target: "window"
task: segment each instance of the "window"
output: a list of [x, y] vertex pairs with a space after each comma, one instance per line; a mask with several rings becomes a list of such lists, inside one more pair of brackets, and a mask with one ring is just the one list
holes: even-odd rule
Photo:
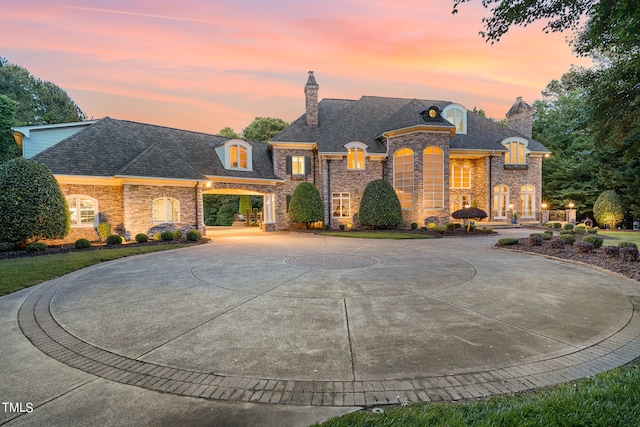
[[471, 170], [467, 168], [460, 166], [451, 166], [450, 184], [450, 188], [459, 189], [471, 189]]
[[252, 171], [252, 146], [244, 141], [234, 139], [236, 140], [230, 140], [225, 143], [225, 164], [227, 169], [247, 170]]
[[451, 213], [464, 208], [471, 205], [471, 198], [470, 194], [459, 194], [455, 195], [451, 195]]
[[423, 164], [424, 168], [423, 177], [423, 209], [440, 209], [444, 208], [444, 162], [442, 149], [432, 146], [425, 149], [423, 155]]
[[394, 189], [399, 199], [402, 209], [413, 209], [413, 197], [414, 175], [413, 167], [414, 159], [414, 154], [412, 150], [404, 148], [397, 151], [394, 155], [394, 161], [393, 165], [394, 173]]
[[83, 227], [81, 226], [89, 227], [95, 225], [95, 218], [98, 211], [98, 207], [97, 200], [87, 196], [77, 195], [65, 197], [69, 206], [71, 227]]
[[505, 185], [499, 184], [494, 187], [494, 204], [493, 202], [494, 216], [496, 218], [505, 218], [507, 217], [509, 202], [509, 188]]
[[532, 218], [535, 217], [535, 186], [526, 184], [522, 186], [520, 191], [521, 195], [521, 213], [522, 217], [528, 217]]
[[291, 166], [292, 164], [291, 174], [296, 175], [305, 175], [305, 157], [303, 156], [292, 156], [291, 159]]
[[350, 217], [350, 211], [349, 206], [350, 198], [349, 193], [343, 193], [332, 193], [332, 217], [339, 218]]
[[365, 168], [366, 145], [362, 143], [356, 142], [352, 142], [345, 145], [348, 150], [347, 162], [347, 166], [348, 170], [364, 170]]
[[172, 223], [179, 222], [179, 201], [175, 199], [167, 197], [164, 197], [153, 200], [153, 204], [152, 206], [153, 210], [152, 215], [154, 223]]
[[526, 144], [520, 141], [509, 141], [504, 144], [508, 151], [505, 155], [505, 164], [510, 165], [526, 165]]
[[458, 105], [453, 104], [444, 108], [443, 115], [445, 119], [456, 127], [456, 133], [463, 134], [467, 134], [467, 112], [463, 107]]

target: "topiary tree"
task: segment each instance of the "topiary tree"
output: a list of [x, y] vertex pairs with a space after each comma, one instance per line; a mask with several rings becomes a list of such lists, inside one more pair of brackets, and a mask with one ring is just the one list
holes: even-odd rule
[[248, 195], [243, 195], [239, 196], [239, 214], [243, 215], [247, 215], [247, 210], [251, 210], [252, 208], [251, 197]]
[[308, 229], [312, 223], [323, 220], [324, 216], [324, 208], [320, 194], [316, 186], [309, 182], [301, 182], [295, 189], [292, 195], [289, 205], [288, 213], [290, 221], [304, 223]]
[[397, 195], [390, 184], [386, 180], [379, 179], [370, 182], [365, 189], [360, 204], [358, 215], [358, 221], [361, 225], [376, 228], [391, 228], [396, 227], [402, 223], [402, 209]]
[[28, 243], [42, 239], [53, 239], [64, 238], [70, 229], [70, 217], [67, 202], [57, 182], [48, 168], [40, 163], [22, 158], [16, 158], [0, 165], [0, 242], [14, 243], [19, 249], [25, 247]]
[[613, 230], [617, 224], [623, 220], [624, 216], [624, 210], [619, 195], [613, 190], [608, 190], [601, 193], [599, 197], [597, 198], [593, 208], [593, 213], [595, 218], [598, 223], [607, 225]]

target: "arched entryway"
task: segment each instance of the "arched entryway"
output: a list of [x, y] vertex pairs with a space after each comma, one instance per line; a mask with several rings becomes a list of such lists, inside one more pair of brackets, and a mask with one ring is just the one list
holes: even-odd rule
[[[209, 228], [219, 226], [230, 226], [234, 224], [242, 226], [244, 222], [248, 226], [258, 225], [263, 231], [276, 231], [276, 225], [275, 198], [275, 193], [271, 192], [264, 192], [249, 188], [222, 188], [211, 185], [208, 187], [203, 188], [203, 213], [205, 225]], [[225, 215], [224, 221], [219, 221], [217, 217], [211, 222], [210, 199], [214, 198], [207, 196], [228, 196], [217, 198], [219, 212], [218, 215]], [[251, 214], [247, 219], [246, 212], [241, 212], [245, 208], [240, 208], [239, 203], [240, 197], [250, 197]]]

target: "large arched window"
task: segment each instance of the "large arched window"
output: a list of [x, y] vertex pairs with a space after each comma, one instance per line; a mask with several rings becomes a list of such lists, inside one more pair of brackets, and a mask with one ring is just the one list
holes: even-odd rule
[[95, 225], [95, 218], [98, 211], [98, 204], [97, 200], [88, 196], [80, 195], [73, 195], [65, 197], [69, 207], [71, 227], [91, 227]]
[[345, 145], [348, 151], [347, 162], [347, 166], [348, 170], [364, 170], [365, 168], [366, 145], [358, 142], [352, 142]]
[[507, 148], [508, 152], [505, 153], [505, 165], [526, 165], [527, 141], [521, 138], [517, 138], [512, 140], [504, 141], [503, 144]]
[[494, 186], [493, 193], [493, 202], [494, 218], [500, 219], [507, 218], [509, 202], [509, 187], [505, 185], [499, 184]]
[[462, 106], [455, 104], [450, 104], [443, 109], [442, 115], [445, 119], [456, 127], [456, 133], [461, 134], [467, 134], [467, 111]]
[[531, 218], [535, 217], [535, 186], [527, 184], [522, 186], [520, 191], [521, 205], [521, 213], [522, 217], [527, 217]]
[[413, 209], [413, 198], [414, 176], [413, 163], [414, 165], [414, 152], [407, 148], [403, 148], [395, 152], [393, 166], [394, 170], [393, 174], [394, 180], [394, 189], [399, 199], [402, 209]]
[[153, 223], [174, 223], [179, 222], [179, 201], [173, 198], [167, 197], [153, 199], [152, 210]]
[[423, 209], [440, 209], [444, 208], [444, 158], [442, 149], [432, 146], [425, 149], [423, 155]]

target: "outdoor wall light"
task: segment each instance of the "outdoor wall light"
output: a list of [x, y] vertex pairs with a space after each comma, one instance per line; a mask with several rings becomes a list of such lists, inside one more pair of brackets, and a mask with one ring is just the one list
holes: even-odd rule
[[548, 206], [546, 202], [543, 202], [541, 205], [542, 209], [545, 210], [546, 210]]
[[573, 202], [570, 202], [569, 205], [568, 205], [570, 209], [573, 209], [575, 205], [574, 204]]

